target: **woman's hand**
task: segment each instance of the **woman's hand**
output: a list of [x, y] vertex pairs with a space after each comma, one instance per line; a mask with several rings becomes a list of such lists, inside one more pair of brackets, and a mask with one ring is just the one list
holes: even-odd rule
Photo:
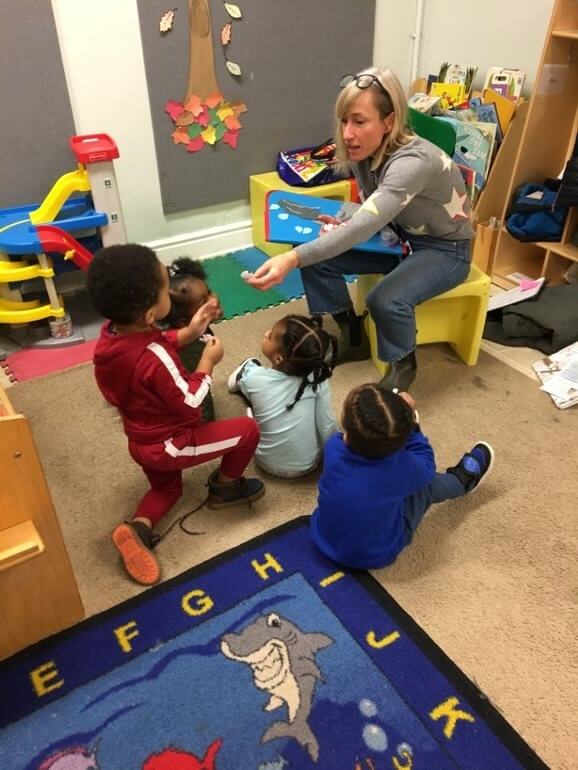
[[289, 272], [299, 266], [297, 251], [292, 250], [271, 258], [266, 261], [256, 270], [254, 274], [246, 279], [247, 283], [257, 289], [264, 291], [269, 289], [281, 283]]

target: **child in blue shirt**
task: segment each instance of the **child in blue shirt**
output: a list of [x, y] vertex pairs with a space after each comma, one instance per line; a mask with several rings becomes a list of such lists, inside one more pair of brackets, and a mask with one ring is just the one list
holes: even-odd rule
[[344, 432], [335, 435], [326, 442], [324, 453], [324, 468], [319, 483], [318, 506], [312, 515], [311, 526], [312, 538], [319, 549], [332, 560], [352, 568], [371, 569], [390, 565], [409, 543], [424, 515], [431, 505], [472, 492], [488, 474], [493, 464], [494, 452], [489, 444], [480, 441], [453, 467], [447, 469], [446, 473], [437, 473], [433, 449], [417, 424], [414, 400], [406, 393], [396, 393], [372, 383], [356, 387], [349, 393], [343, 406], [342, 421]]
[[262, 366], [258, 358], [246, 359], [229, 377], [228, 385], [230, 392], [240, 392], [250, 404], [252, 413], [260, 428], [260, 439], [254, 460], [264, 470], [273, 475], [288, 478], [304, 476], [318, 467], [325, 441], [339, 429], [333, 411], [328, 380], [331, 376], [337, 351], [335, 338], [322, 328], [321, 319], [297, 315], [287, 315], [265, 333], [262, 342], [262, 352], [270, 360], [271, 368]]

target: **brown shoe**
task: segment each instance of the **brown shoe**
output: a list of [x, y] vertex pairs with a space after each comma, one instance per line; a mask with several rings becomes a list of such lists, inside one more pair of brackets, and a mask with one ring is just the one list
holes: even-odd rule
[[124, 523], [116, 527], [112, 534], [112, 541], [120, 554], [127, 572], [132, 579], [143, 585], [152, 585], [158, 582], [160, 578], [160, 565], [151, 550], [152, 542], [152, 532], [144, 523], [136, 522]]

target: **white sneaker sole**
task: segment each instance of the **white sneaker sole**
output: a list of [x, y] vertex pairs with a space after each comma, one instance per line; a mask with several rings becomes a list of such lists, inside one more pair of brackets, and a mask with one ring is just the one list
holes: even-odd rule
[[230, 393], [236, 393], [240, 391], [240, 387], [237, 379], [239, 374], [248, 362], [253, 361], [257, 361], [258, 359], [252, 357], [244, 360], [230, 375], [227, 381], [227, 387]]

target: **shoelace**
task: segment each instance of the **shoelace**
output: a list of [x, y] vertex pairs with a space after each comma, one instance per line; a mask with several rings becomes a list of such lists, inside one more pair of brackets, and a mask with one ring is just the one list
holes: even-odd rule
[[173, 521], [171, 525], [162, 533], [156, 533], [151, 536], [151, 548], [155, 547], [160, 542], [167, 537], [167, 536], [172, 530], [178, 524], [182, 531], [189, 535], [203, 535], [207, 532], [193, 531], [186, 528], [185, 523], [186, 519], [201, 509], [208, 500], [208, 494], [197, 507]]

